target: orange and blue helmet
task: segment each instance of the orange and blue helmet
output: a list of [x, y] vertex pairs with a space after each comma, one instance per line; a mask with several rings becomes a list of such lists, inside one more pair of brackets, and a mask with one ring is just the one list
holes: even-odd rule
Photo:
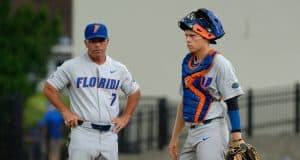
[[216, 40], [222, 37], [225, 33], [221, 22], [217, 16], [211, 11], [205, 8], [201, 8], [196, 11], [193, 11], [187, 15], [181, 20], [179, 22], [179, 27], [183, 30], [192, 30], [196, 33], [209, 40], [211, 44], [216, 44]]

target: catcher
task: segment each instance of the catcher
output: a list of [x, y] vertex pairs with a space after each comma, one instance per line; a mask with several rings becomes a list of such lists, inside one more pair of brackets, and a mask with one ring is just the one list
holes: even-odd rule
[[[251, 155], [256, 153], [252, 147], [244, 142], [242, 138], [240, 123], [240, 114], [238, 104], [238, 97], [244, 93], [237, 79], [233, 68], [229, 60], [217, 51], [210, 47], [210, 44], [216, 44], [216, 40], [220, 38], [225, 34], [221, 22], [213, 12], [205, 8], [201, 8], [188, 14], [179, 23], [179, 27], [184, 31], [186, 43], [189, 51], [185, 56], [182, 62], [182, 78], [180, 88], [180, 93], [182, 97], [178, 105], [177, 114], [176, 119], [168, 149], [170, 157], [174, 160], [190, 160], [194, 159], [201, 160], [224, 160], [224, 158], [231, 160], [255, 160], [248, 157], [258, 157]], [[189, 127], [189, 132], [180, 154], [178, 154], [179, 138], [181, 132], [184, 126]], [[229, 135], [229, 128], [225, 119], [227, 111], [231, 126], [231, 134]], [[226, 150], [230, 144], [228, 155], [226, 155]], [[229, 143], [229, 137], [231, 138]]]

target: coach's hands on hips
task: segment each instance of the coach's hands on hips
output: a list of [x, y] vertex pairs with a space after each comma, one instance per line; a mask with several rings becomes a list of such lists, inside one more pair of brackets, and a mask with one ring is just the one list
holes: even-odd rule
[[122, 115], [118, 117], [113, 119], [112, 122], [114, 125], [113, 132], [116, 132], [117, 133], [122, 129], [128, 124], [131, 117], [131, 115], [127, 115], [126, 114]]
[[170, 156], [172, 160], [178, 160], [179, 158], [178, 148], [179, 142], [178, 144], [178, 139], [171, 139], [170, 144], [169, 142], [168, 150], [169, 156]]
[[82, 120], [82, 119], [70, 111], [69, 110], [65, 110], [67, 111], [62, 112], [62, 114], [64, 118], [65, 121], [64, 122], [66, 126], [72, 128], [77, 126], [78, 124], [78, 120]]

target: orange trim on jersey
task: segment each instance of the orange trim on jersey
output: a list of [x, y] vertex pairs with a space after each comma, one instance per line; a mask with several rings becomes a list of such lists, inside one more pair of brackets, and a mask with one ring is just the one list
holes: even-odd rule
[[216, 36], [209, 32], [201, 26], [198, 24], [194, 24], [193, 27], [193, 31], [198, 34], [209, 40], [217, 38], [216, 37]]

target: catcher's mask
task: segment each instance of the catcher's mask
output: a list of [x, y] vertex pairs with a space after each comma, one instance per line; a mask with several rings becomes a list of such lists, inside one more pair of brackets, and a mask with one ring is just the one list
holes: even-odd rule
[[181, 29], [184, 30], [192, 30], [196, 33], [209, 40], [211, 44], [216, 44], [216, 40], [222, 37], [225, 33], [222, 26], [221, 22], [213, 12], [209, 10], [204, 8], [201, 8], [196, 11], [193, 11], [187, 15], [181, 20], [180, 20], [178, 24]]

